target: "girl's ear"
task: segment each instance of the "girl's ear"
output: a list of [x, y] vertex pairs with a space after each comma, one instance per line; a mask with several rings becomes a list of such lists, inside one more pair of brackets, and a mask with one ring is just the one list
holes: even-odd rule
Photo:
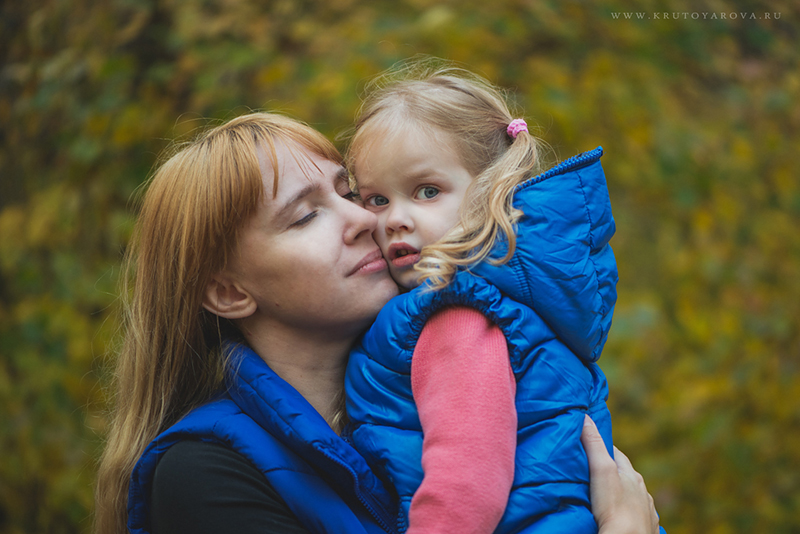
[[257, 310], [257, 304], [251, 295], [236, 282], [232, 280], [222, 273], [212, 278], [206, 287], [202, 305], [205, 309], [218, 316], [229, 319], [240, 319], [251, 316]]

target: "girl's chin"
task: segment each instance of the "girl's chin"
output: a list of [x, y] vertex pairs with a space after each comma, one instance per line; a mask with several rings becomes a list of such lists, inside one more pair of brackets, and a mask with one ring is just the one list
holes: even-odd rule
[[404, 293], [410, 291], [420, 285], [418, 277], [419, 273], [412, 268], [401, 269], [400, 272], [395, 271], [391, 273], [392, 277], [399, 288], [401, 293]]

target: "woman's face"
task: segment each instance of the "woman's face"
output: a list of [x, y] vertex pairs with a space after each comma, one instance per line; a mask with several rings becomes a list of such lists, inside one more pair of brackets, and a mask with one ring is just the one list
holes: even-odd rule
[[382, 306], [397, 293], [397, 288], [389, 275], [387, 265], [372, 236], [378, 218], [352, 200], [345, 168], [295, 144], [276, 147], [279, 182], [276, 198], [270, 198], [273, 187], [273, 169], [264, 152], [259, 155], [265, 190], [265, 200], [241, 233], [238, 253], [228, 268], [257, 303], [259, 315], [274, 327], [286, 328], [316, 336], [353, 337], [368, 327]]

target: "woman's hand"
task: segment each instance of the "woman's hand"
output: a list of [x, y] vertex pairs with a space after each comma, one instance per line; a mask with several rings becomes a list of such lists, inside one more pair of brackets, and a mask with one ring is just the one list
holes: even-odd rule
[[659, 534], [659, 521], [652, 498], [648, 493], [642, 476], [634, 470], [628, 458], [615, 447], [615, 459], [611, 458], [607, 451], [602, 438], [590, 417], [586, 415], [581, 439], [588, 456], [590, 472], [590, 491], [593, 513], [598, 524], [600, 534]]

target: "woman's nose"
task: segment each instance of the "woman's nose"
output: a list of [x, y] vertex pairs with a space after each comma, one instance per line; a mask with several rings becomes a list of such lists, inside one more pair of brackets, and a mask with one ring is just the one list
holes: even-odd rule
[[386, 218], [385, 229], [387, 234], [392, 234], [396, 232], [404, 232], [411, 233], [414, 229], [413, 219], [400, 203], [394, 203], [389, 206]]
[[371, 236], [378, 224], [378, 219], [376, 215], [356, 203], [348, 200], [344, 210], [344, 215], [346, 219], [346, 223], [344, 235], [345, 243], [352, 244], [359, 239], [358, 238], [364, 234]]

